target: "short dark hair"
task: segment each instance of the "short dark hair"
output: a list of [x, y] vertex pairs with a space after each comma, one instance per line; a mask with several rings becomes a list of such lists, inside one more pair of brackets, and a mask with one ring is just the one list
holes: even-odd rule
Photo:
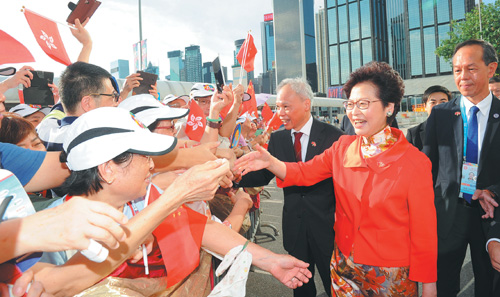
[[482, 59], [486, 65], [490, 65], [489, 64], [494, 62], [498, 63], [498, 57], [494, 47], [488, 42], [483, 40], [475, 39], [469, 39], [458, 44], [455, 48], [453, 54], [453, 58], [457, 52], [462, 48], [466, 46], [470, 46], [477, 45], [481, 46], [483, 50], [483, 55]]
[[0, 138], [0, 142], [15, 144], [16, 145], [27, 137], [31, 133], [37, 134], [35, 129], [31, 123], [27, 120], [13, 113], [4, 113], [1, 121]]
[[500, 81], [500, 76], [493, 76], [493, 77], [489, 79], [489, 82], [490, 84], [495, 83], [499, 83]]
[[423, 95], [423, 96], [422, 100], [425, 105], [428, 100], [428, 99], [431, 94], [439, 92], [444, 93], [447, 95], [449, 102], [451, 99], [451, 93], [446, 87], [438, 85], [434, 85], [426, 89]]
[[[66, 193], [71, 196], [78, 195], [86, 195], [86, 196], [97, 193], [103, 189], [101, 183], [106, 182], [102, 177], [99, 171], [97, 166], [92, 168], [78, 171], [71, 171], [69, 176], [60, 187], [62, 193]], [[132, 159], [133, 154], [129, 152], [125, 152], [112, 159], [113, 163], [120, 164], [128, 162]], [[67, 155], [65, 151], [62, 151], [60, 157], [60, 163], [66, 163], [67, 159]]]
[[382, 101], [383, 106], [386, 107], [390, 103], [394, 103], [394, 112], [391, 116], [387, 118], [387, 124], [391, 124], [399, 110], [402, 98], [404, 94], [404, 83], [398, 72], [392, 68], [388, 63], [373, 61], [364, 65], [351, 73], [348, 81], [343, 85], [343, 90], [349, 99], [353, 87], [358, 84], [364, 82], [369, 82], [375, 85], [378, 90], [378, 96]]
[[111, 80], [111, 75], [107, 70], [95, 65], [83, 62], [75, 62], [67, 67], [62, 74], [59, 83], [61, 97], [61, 101], [67, 114], [76, 112], [78, 105], [83, 97], [93, 93], [101, 93], [105, 91], [105, 89], [103, 82], [106, 78]]

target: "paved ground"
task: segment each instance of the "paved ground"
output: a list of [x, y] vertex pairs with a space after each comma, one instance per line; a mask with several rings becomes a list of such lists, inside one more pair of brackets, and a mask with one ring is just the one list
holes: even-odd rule
[[[261, 210], [262, 208], [261, 221], [264, 223], [269, 223], [275, 226], [279, 230], [280, 234], [275, 241], [265, 236], [257, 236], [258, 243], [264, 247], [269, 249], [277, 253], [287, 253], [283, 250], [281, 231], [281, 215], [283, 203], [283, 194], [281, 189], [277, 188], [273, 180], [270, 185], [266, 187], [271, 195], [271, 199], [261, 199]], [[249, 274], [247, 285], [247, 292], [246, 296], [253, 297], [266, 297], [270, 296], [277, 297], [289, 297], [293, 296], [292, 290], [287, 288], [270, 275], [257, 269]], [[458, 297], [474, 297], [473, 291], [474, 283], [471, 264], [469, 255], [467, 255], [463, 268], [462, 273], [461, 291]], [[318, 296], [322, 297], [326, 296], [321, 282], [317, 278], [316, 283], [316, 287], [318, 290]], [[262, 232], [267, 232], [274, 234], [271, 228], [266, 227], [262, 227]]]

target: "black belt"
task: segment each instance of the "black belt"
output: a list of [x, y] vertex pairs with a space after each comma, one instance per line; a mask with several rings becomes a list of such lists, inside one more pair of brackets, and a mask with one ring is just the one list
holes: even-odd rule
[[457, 200], [458, 204], [464, 205], [464, 206], [472, 208], [476, 208], [480, 206], [480, 204], [478, 200], [472, 200], [471, 203], [469, 203], [463, 198], [458, 197]]

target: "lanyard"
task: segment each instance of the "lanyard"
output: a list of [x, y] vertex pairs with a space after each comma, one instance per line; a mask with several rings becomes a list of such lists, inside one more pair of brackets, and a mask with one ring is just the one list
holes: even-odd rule
[[464, 133], [463, 140], [463, 158], [465, 161], [466, 157], [467, 144], [468, 126], [468, 121], [464, 102], [465, 98], [463, 96], [460, 101], [461, 114], [463, 122], [463, 128]]

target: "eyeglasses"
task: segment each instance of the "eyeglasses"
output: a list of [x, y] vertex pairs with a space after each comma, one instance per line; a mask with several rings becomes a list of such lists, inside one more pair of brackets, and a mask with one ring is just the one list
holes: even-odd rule
[[87, 95], [90, 96], [108, 96], [113, 97], [113, 100], [117, 103], [119, 102], [120, 94], [115, 91], [114, 90], [112, 94], [98, 93], [94, 93]]
[[206, 100], [207, 99], [203, 100], [199, 100], [198, 98], [195, 98], [195, 101], [200, 105], [208, 105], [212, 102], [211, 101], [210, 99]]
[[380, 100], [375, 100], [361, 99], [355, 102], [353, 101], [344, 101], [343, 104], [345, 109], [347, 110], [351, 110], [355, 107], [353, 106], [357, 106], [357, 108], [361, 110], [365, 110], [369, 108], [369, 104], [372, 102], [382, 101]]

